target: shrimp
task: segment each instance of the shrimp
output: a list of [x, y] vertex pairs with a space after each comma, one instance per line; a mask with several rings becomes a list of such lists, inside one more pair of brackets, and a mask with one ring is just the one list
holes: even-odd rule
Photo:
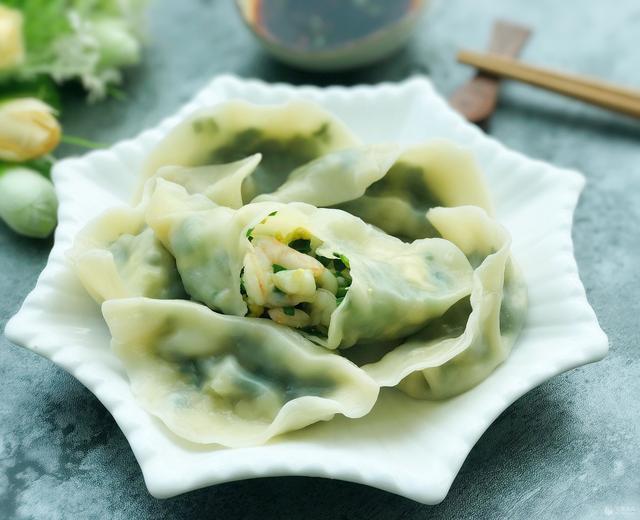
[[[245, 255], [242, 279], [245, 289], [250, 312], [250, 316], [260, 316], [263, 307], [279, 307], [294, 306], [304, 301], [311, 301], [313, 294], [289, 294], [281, 290], [277, 292], [275, 284], [280, 284], [288, 277], [278, 276], [273, 272], [271, 263], [261, 249], [254, 248]], [[309, 277], [315, 293], [315, 287], [313, 275], [307, 270], [308, 275], [303, 277], [298, 283], [305, 282], [308, 287]], [[291, 272], [296, 273], [301, 270], [283, 271], [279, 274]], [[302, 287], [307, 291], [307, 287]]]
[[308, 314], [299, 309], [293, 309], [293, 314], [286, 314], [282, 308], [276, 308], [267, 310], [269, 316], [274, 322], [291, 327], [298, 328], [304, 328], [310, 324], [310, 318]]
[[322, 274], [325, 268], [319, 261], [310, 256], [293, 249], [271, 237], [265, 236], [254, 237], [253, 244], [256, 250], [261, 250], [271, 263], [280, 265], [287, 269], [307, 269], [312, 271], [314, 277], [319, 278]]
[[243, 280], [248, 300], [253, 304], [260, 306], [265, 306], [274, 289], [274, 285], [271, 277], [272, 271], [272, 267], [271, 263], [261, 249], [255, 248], [246, 254], [244, 260], [244, 267]]

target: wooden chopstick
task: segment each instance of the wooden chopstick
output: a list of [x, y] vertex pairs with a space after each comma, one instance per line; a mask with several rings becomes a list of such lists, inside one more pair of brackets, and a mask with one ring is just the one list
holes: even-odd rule
[[617, 86], [606, 82], [526, 64], [517, 60], [493, 54], [470, 51], [465, 50], [458, 53], [458, 62], [473, 66], [481, 71], [503, 77], [520, 81], [531, 85], [543, 88], [615, 111], [640, 118], [640, 90]]

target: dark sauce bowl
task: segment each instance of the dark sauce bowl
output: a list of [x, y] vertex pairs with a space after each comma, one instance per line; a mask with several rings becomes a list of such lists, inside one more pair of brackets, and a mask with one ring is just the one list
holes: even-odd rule
[[406, 45], [420, 19], [428, 0], [236, 0], [236, 4], [245, 23], [268, 52], [278, 59], [292, 66], [308, 70], [323, 71], [335, 71], [364, 66], [384, 58]]

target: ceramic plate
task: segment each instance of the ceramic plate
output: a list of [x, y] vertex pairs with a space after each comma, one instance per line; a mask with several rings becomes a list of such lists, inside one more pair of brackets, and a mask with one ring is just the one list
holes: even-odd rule
[[[50, 258], [37, 283], [20, 310], [7, 324], [5, 334], [10, 340], [48, 358], [75, 376], [107, 407], [126, 436], [141, 467], [149, 492], [156, 497], [167, 497], [212, 484], [254, 477], [290, 475], [318, 476], [352, 481], [380, 488], [430, 505], [443, 500], [469, 451], [495, 418], [520, 396], [554, 375], [604, 357], [609, 345], [585, 296], [573, 255], [571, 232], [573, 213], [585, 180], [581, 174], [532, 160], [503, 147], [455, 114], [425, 78], [414, 78], [402, 83], [372, 86], [316, 88], [273, 85], [224, 76], [214, 80], [174, 116], [136, 137], [106, 150], [60, 161], [52, 173], [60, 201], [59, 224]], [[513, 253], [522, 268], [529, 286], [530, 306], [526, 326], [510, 357], [482, 384], [458, 397], [442, 402], [417, 401], [391, 389], [384, 390], [372, 413], [357, 421], [339, 417], [278, 438], [261, 447], [230, 449], [198, 446], [179, 440], [135, 402], [121, 364], [109, 348], [109, 333], [96, 304], [90, 299], [64, 259], [76, 232], [90, 219], [108, 207], [130, 201], [136, 182], [136, 175], [146, 154], [167, 132], [193, 110], [234, 98], [265, 104], [280, 103], [297, 97], [315, 101], [339, 117], [366, 142], [396, 141], [406, 145], [441, 136], [471, 148], [487, 177], [497, 210], [497, 217], [513, 234]]]

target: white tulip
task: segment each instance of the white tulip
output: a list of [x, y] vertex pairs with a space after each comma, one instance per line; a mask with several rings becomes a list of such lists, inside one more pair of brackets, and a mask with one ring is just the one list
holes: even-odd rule
[[21, 162], [42, 156], [53, 150], [59, 144], [61, 131], [60, 126], [54, 115], [54, 109], [45, 103], [35, 98], [19, 98], [0, 103], [0, 160]]
[[24, 61], [25, 55], [23, 39], [23, 21], [22, 12], [0, 5], [0, 70], [13, 68], [19, 65]]

